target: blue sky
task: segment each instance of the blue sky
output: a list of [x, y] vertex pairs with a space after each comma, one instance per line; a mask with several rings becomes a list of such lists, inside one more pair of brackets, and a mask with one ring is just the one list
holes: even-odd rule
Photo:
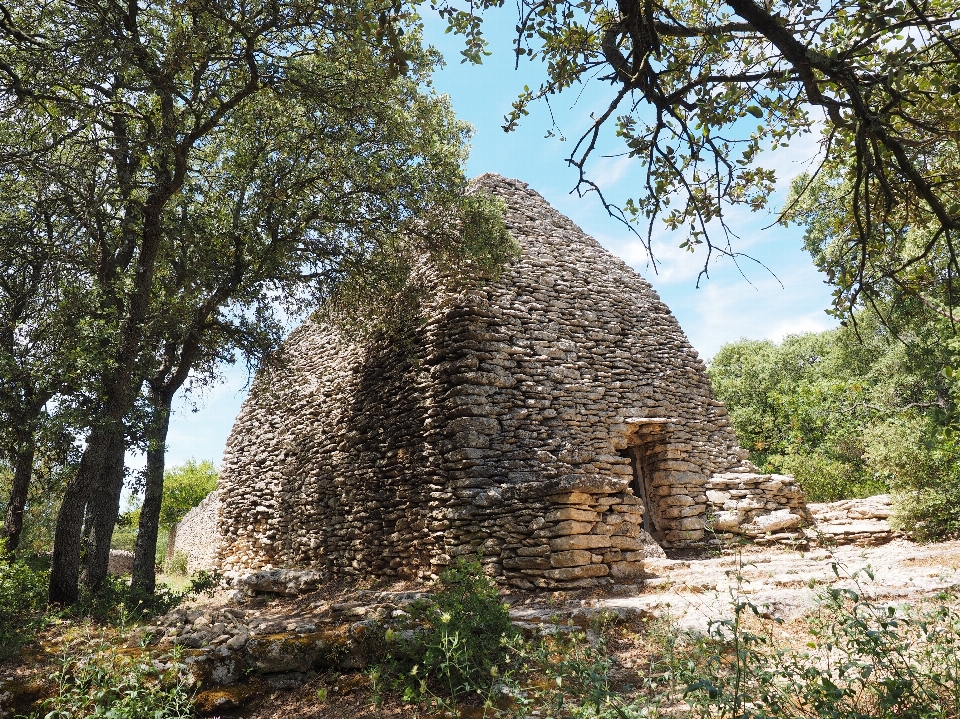
[[[746, 338], [779, 340], [788, 334], [826, 329], [835, 324], [824, 312], [830, 301], [830, 291], [802, 248], [801, 231], [796, 227], [761, 230], [774, 220], [769, 212], [729, 214], [728, 221], [739, 237], [734, 249], [754, 255], [777, 276], [749, 262], [741, 263], [746, 279], [732, 262], [721, 258], [711, 267], [710, 278], [695, 284], [704, 259], [701, 253], [692, 255], [678, 248], [684, 237], [656, 229], [654, 247], [661, 264], [654, 273], [640, 241], [619, 223], [608, 217], [595, 197], [570, 194], [576, 180], [575, 171], [564, 163], [571, 144], [589, 124], [589, 112], [600, 109], [611, 88], [598, 83], [553, 101], [552, 106], [559, 131], [568, 139], [543, 138], [552, 123], [546, 105], [537, 105], [515, 133], [502, 132], [503, 117], [524, 85], [537, 86], [543, 74], [539, 62], [522, 61], [516, 72], [510, 42], [515, 20], [509, 9], [491, 15], [487, 32], [494, 54], [480, 66], [459, 63], [460, 39], [443, 33], [444, 24], [436, 18], [425, 16], [425, 39], [443, 51], [448, 63], [434, 78], [435, 89], [450, 96], [458, 115], [476, 127], [467, 174], [494, 172], [525, 181], [611, 251], [624, 259], [651, 282], [680, 321], [694, 347], [708, 360], [724, 343]], [[227, 435], [245, 394], [247, 375], [239, 370], [227, 373], [225, 383], [180, 404], [170, 429], [167, 462], [169, 467], [191, 458], [219, 461]], [[622, 201], [634, 195], [642, 180], [638, 164], [622, 157], [596, 160], [590, 173], [611, 199]], [[808, 138], [765, 158], [765, 165], [777, 169], [781, 200], [791, 177], [807, 169], [817, 150], [816, 138]], [[610, 132], [604, 149], [615, 153], [617, 146]]]

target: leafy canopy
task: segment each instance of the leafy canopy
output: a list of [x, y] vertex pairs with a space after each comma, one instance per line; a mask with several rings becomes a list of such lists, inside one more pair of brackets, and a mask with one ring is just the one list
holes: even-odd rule
[[195, 507], [211, 492], [216, 489], [218, 478], [218, 470], [210, 460], [204, 460], [199, 463], [192, 459], [184, 463], [165, 471], [164, 476], [163, 498], [160, 517], [161, 525], [169, 528], [181, 520], [191, 509]]
[[[165, 470], [160, 515], [160, 526], [168, 530], [180, 521], [192, 509], [217, 488], [219, 473], [215, 464], [209, 460], [198, 461], [191, 459], [181, 464]], [[129, 501], [133, 508], [121, 515], [118, 524], [124, 527], [135, 527], [139, 524], [141, 509], [138, 505], [139, 499], [136, 495], [132, 495]]]
[[[219, 366], [240, 356], [254, 364], [276, 345], [286, 322], [350, 288], [363, 287], [365, 301], [405, 284], [414, 258], [426, 255], [452, 269], [496, 269], [507, 235], [492, 203], [464, 198], [468, 126], [455, 118], [447, 100], [431, 90], [428, 77], [441, 58], [421, 42], [416, 15], [402, 3], [368, 0], [313, 4], [290, 0], [245, 2], [148, 0], [32, 3], [18, 0], [0, 8], [0, 195], [17, 197], [19, 176], [42, 222], [0, 211], [1, 241], [24, 230], [39, 247], [43, 231], [53, 227], [57, 261], [82, 304], [65, 302], [58, 329], [82, 331], [50, 334], [53, 348], [74, 352], [81, 383], [57, 382], [52, 391], [55, 406], [76, 409], [75, 433], [86, 436], [83, 461], [64, 491], [54, 545], [51, 596], [62, 602], [75, 602], [84, 507], [92, 507], [85, 576], [95, 585], [103, 575], [122, 477], [123, 450], [138, 440], [156, 450], [164, 443], [141, 417], [158, 415], [138, 403], [145, 380], [162, 408], [189, 377], [212, 381]], [[488, 229], [463, 242], [459, 227], [472, 217]], [[0, 386], [15, 362], [0, 348]], [[390, 302], [367, 302], [371, 317]]]
[[[589, 175], [588, 163], [603, 146], [601, 132], [610, 125], [623, 144], [622, 153], [644, 164], [646, 178], [631, 199], [618, 206], [604, 199], [608, 211], [625, 221], [645, 224], [647, 250], [655, 218], [687, 233], [684, 248], [706, 245], [705, 273], [713, 252], [736, 255], [726, 217], [731, 207], [765, 208], [774, 189], [775, 171], [764, 159], [764, 151], [785, 147], [801, 134], [819, 134], [821, 164], [848, 185], [853, 224], [847, 240], [852, 266], [843, 279], [847, 310], [854, 308], [870, 262], [893, 246], [903, 257], [882, 267], [882, 274], [896, 279], [909, 275], [911, 265], [937, 251], [949, 255], [948, 266], [955, 275], [959, 269], [956, 246], [960, 223], [960, 178], [956, 140], [960, 127], [960, 9], [954, 0], [836, 0], [827, 4], [814, 0], [617, 0], [519, 0], [515, 47], [516, 56], [542, 60], [547, 75], [536, 87], [525, 87], [506, 119], [505, 130], [513, 129], [533, 104], [594, 80], [610, 84], [609, 101], [591, 114], [591, 125], [574, 144], [567, 162], [579, 170], [578, 191], [602, 192]], [[451, 0], [435, 3], [453, 30], [466, 36], [465, 59], [477, 63], [489, 52], [482, 31], [482, 12], [505, 6], [504, 0], [481, 0], [464, 9]], [[909, 246], [904, 240], [911, 229], [921, 229], [924, 239]]]

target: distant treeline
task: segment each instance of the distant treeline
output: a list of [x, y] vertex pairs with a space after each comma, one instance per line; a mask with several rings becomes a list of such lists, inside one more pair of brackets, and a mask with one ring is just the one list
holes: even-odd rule
[[723, 346], [710, 363], [710, 374], [717, 396], [726, 404], [742, 446], [750, 450], [752, 460], [765, 471], [794, 474], [812, 502], [890, 492], [894, 493], [900, 525], [922, 538], [936, 538], [960, 532], [960, 445], [958, 441], [956, 403], [959, 386], [955, 375], [960, 345], [953, 326], [945, 319], [914, 321], [899, 329], [879, 320], [875, 312], [860, 312], [854, 321], [829, 331], [791, 336], [780, 342], [745, 340]]

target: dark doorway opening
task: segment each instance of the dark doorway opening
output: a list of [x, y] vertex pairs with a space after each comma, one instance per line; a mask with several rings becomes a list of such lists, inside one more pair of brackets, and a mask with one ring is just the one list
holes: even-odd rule
[[651, 503], [652, 495], [650, 491], [649, 471], [642, 445], [633, 445], [619, 452], [620, 456], [624, 457], [630, 460], [633, 473], [633, 479], [630, 485], [635, 496], [641, 499], [644, 507], [642, 529], [659, 542], [661, 532], [655, 520], [656, 512]]

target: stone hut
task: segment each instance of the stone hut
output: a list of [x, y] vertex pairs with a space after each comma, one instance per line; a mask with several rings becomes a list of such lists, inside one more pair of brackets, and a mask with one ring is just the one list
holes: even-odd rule
[[522, 252], [498, 280], [461, 295], [440, 291], [425, 304], [423, 322], [401, 342], [355, 343], [331, 327], [309, 320], [287, 338], [278, 361], [258, 375], [227, 442], [219, 485], [220, 564], [225, 571], [308, 566], [341, 576], [430, 576], [459, 555], [480, 555], [488, 573], [520, 588], [566, 588], [637, 582], [647, 542], [673, 548], [710, 539], [708, 520], [719, 516], [724, 532], [783, 531], [799, 526], [804, 512], [803, 498], [789, 477], [757, 476], [738, 445], [723, 405], [714, 398], [701, 360], [652, 286], [520, 181], [484, 174], [475, 184], [506, 202], [505, 221]]

